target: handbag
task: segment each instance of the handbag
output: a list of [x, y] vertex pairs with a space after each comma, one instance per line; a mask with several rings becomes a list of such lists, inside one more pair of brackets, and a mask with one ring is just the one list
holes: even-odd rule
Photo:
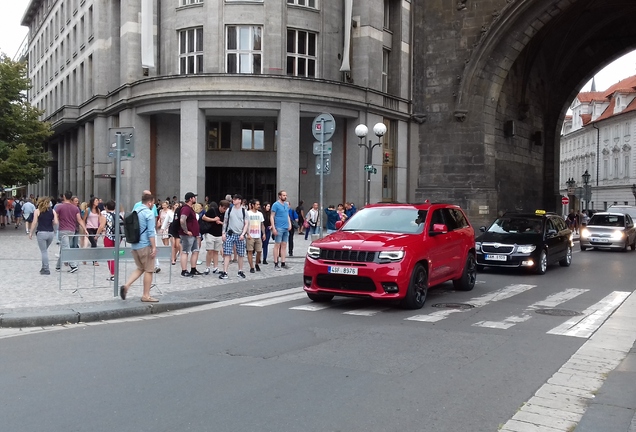
[[299, 227], [298, 222], [295, 220], [291, 220], [293, 229], [298, 229]]
[[303, 227], [306, 229], [310, 227], [309, 221], [306, 218], [303, 223]]

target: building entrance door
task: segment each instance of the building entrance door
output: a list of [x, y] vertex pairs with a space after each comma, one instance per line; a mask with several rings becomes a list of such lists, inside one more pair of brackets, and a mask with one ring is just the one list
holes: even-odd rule
[[[262, 203], [265, 201], [272, 203], [276, 200], [276, 169], [266, 168], [228, 168], [206, 167], [205, 195], [209, 196], [210, 200], [218, 202], [228, 194], [239, 194], [249, 200], [253, 198], [257, 199]], [[203, 202], [204, 196], [199, 195], [198, 200]]]

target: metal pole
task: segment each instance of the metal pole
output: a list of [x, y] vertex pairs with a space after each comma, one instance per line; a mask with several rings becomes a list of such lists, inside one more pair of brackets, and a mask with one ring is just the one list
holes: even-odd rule
[[[366, 204], [368, 205], [370, 202], [370, 189], [371, 171], [367, 171], [367, 183]], [[372, 164], [372, 142], [370, 139], [367, 148], [367, 163], [371, 168]]]
[[117, 132], [116, 137], [116, 174], [115, 197], [115, 236], [114, 267], [114, 294], [115, 298], [119, 295], [118, 291], [119, 281], [119, 271], [120, 233], [119, 215], [120, 209], [121, 170], [121, 154], [123, 146], [123, 135]]
[[320, 139], [320, 146], [321, 150], [320, 163], [320, 213], [318, 217], [318, 221], [320, 221], [319, 234], [319, 238], [322, 239], [323, 237], [323, 227], [322, 218], [324, 213], [323, 200], [324, 176], [324, 140], [325, 120], [321, 116], [320, 122], [321, 126]]

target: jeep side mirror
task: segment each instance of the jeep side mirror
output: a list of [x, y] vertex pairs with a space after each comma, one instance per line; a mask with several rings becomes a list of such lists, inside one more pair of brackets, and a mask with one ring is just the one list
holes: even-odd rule
[[485, 232], [487, 231], [487, 227], [483, 226], [481, 226], [480, 229], [481, 232]]
[[343, 222], [339, 220], [335, 224], [336, 230], [338, 230], [342, 227], [343, 223]]
[[448, 229], [446, 225], [444, 224], [434, 224], [433, 226], [433, 230], [428, 234], [432, 235], [436, 235], [446, 233], [448, 232]]

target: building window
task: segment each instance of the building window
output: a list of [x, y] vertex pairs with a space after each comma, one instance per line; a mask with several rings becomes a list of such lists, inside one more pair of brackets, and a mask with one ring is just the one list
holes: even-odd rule
[[624, 170], [623, 177], [625, 178], [629, 178], [630, 176], [630, 156], [625, 156], [624, 159]]
[[617, 156], [615, 159], [614, 157], [614, 178], [619, 178], [619, 161]]
[[231, 150], [231, 122], [208, 122], [208, 133], [207, 150]]
[[183, 30], [179, 31], [179, 74], [197, 74], [203, 72], [203, 28], [193, 28], [191, 29]]
[[287, 3], [293, 5], [304, 6], [312, 8], [316, 8], [316, 0], [287, 0]]
[[185, 6], [194, 4], [198, 4], [203, 3], [203, 0], [179, 0], [179, 5], [181, 6]]
[[242, 137], [241, 150], [264, 150], [264, 123], [242, 123]]
[[603, 162], [603, 178], [606, 179], [609, 177], [609, 162], [606, 158]]
[[262, 74], [262, 28], [258, 26], [227, 26], [227, 32], [226, 43], [227, 73]]
[[382, 70], [382, 76], [381, 91], [385, 93], [389, 92], [388, 91], [389, 75], [389, 61], [390, 51], [386, 49], [383, 49]]
[[317, 34], [305, 31], [288, 29], [287, 34], [287, 75], [306, 77], [316, 77], [316, 62], [317, 40]]
[[383, 28], [389, 30], [390, 28], [390, 0], [384, 0], [384, 13]]

